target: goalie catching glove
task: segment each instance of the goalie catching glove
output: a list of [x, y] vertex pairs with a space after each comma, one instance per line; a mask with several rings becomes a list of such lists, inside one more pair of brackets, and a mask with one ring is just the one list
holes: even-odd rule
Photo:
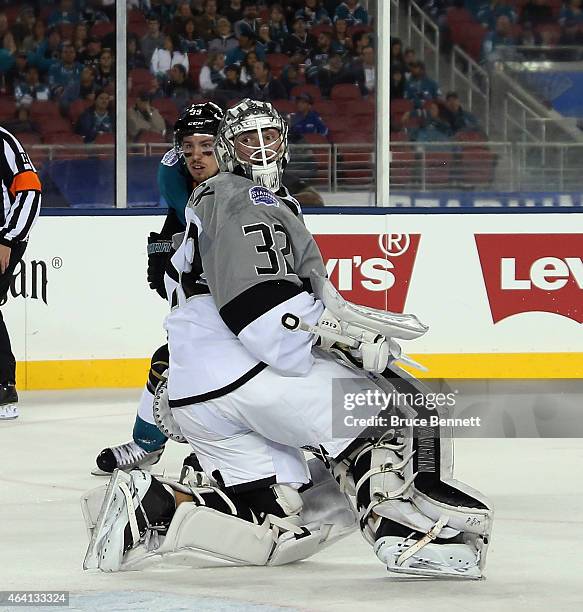
[[314, 293], [326, 307], [316, 326], [309, 325], [293, 314], [286, 314], [282, 319], [282, 323], [286, 328], [294, 331], [299, 329], [315, 334], [314, 344], [324, 350], [335, 353], [370, 372], [382, 373], [390, 362], [399, 360], [424, 370], [424, 368], [403, 354], [399, 345], [394, 339], [415, 339], [426, 333], [428, 327], [424, 325], [413, 315], [392, 313], [353, 304], [345, 300], [334, 287], [329, 279], [312, 270], [311, 281]]

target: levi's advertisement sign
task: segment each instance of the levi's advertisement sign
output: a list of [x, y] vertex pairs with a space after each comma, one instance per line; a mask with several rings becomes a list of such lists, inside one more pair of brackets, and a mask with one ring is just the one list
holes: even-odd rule
[[494, 324], [517, 313], [540, 311], [561, 315], [579, 323], [583, 323], [583, 234], [476, 234], [475, 238]]
[[404, 309], [420, 238], [420, 234], [318, 234], [315, 238], [322, 253], [328, 274], [332, 282], [345, 299], [358, 304], [401, 313]]

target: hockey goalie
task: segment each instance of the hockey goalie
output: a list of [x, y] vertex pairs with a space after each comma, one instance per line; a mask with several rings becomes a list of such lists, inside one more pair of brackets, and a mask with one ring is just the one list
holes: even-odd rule
[[[307, 558], [357, 528], [389, 572], [421, 576], [481, 579], [492, 525], [492, 507], [479, 493], [452, 479], [452, 441], [437, 428], [363, 427], [349, 436], [338, 436], [334, 427], [334, 384], [351, 393], [382, 392], [425, 393], [423, 385], [397, 365], [407, 359], [397, 341], [418, 339], [427, 329], [416, 317], [379, 311], [345, 302], [327, 279], [322, 257], [312, 236], [304, 225], [299, 205], [280, 183], [288, 160], [287, 124], [270, 104], [246, 99], [224, 113], [214, 147], [221, 172], [196, 187], [186, 208], [186, 231], [177, 237], [165, 280], [171, 310], [165, 321], [170, 357], [167, 379], [158, 389], [154, 416], [165, 435], [190, 444], [201, 466], [176, 482], [139, 470], [114, 472], [108, 485], [85, 494], [82, 502], [90, 536], [84, 567], [112, 571], [137, 569], [160, 563], [201, 567], [217, 565], [279, 565]], [[419, 406], [393, 407], [406, 416], [425, 416]], [[315, 456], [307, 462], [307, 450]]]

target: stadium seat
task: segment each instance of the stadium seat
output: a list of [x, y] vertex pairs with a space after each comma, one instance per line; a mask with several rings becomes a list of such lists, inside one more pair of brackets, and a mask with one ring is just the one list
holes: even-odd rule
[[150, 71], [144, 68], [136, 68], [131, 70], [129, 74], [129, 80], [131, 84], [131, 92], [138, 95], [141, 91], [148, 90], [152, 82], [153, 75], [150, 72]]
[[157, 98], [152, 101], [152, 106], [159, 110], [162, 115], [164, 110], [164, 112], [172, 112], [177, 113], [177, 107], [175, 103], [172, 99], [168, 98]]
[[16, 105], [14, 99], [11, 97], [0, 97], [0, 119], [4, 120], [8, 119], [12, 119], [15, 115], [16, 111]]
[[205, 53], [188, 53], [189, 67], [189, 74], [197, 86], [200, 72], [202, 68], [206, 63], [208, 59], [208, 55]]
[[417, 170], [417, 158], [413, 148], [407, 147], [402, 147], [398, 150], [392, 150], [390, 169], [390, 184], [394, 187], [408, 187], [411, 185], [414, 175]]
[[99, 22], [94, 24], [90, 31], [90, 36], [95, 36], [101, 39], [105, 37], [105, 36], [114, 32], [115, 28], [114, 24], [106, 22]]
[[347, 131], [347, 119], [344, 117], [335, 115], [333, 116], [326, 116], [325, 122], [328, 128], [332, 132], [342, 132]]
[[45, 144], [60, 145], [66, 145], [71, 144], [76, 145], [85, 144], [82, 136], [65, 131], [55, 131], [42, 136]]
[[327, 24], [319, 24], [311, 28], [310, 32], [314, 37], [318, 38], [319, 34], [323, 32], [327, 32], [332, 33], [333, 29], [331, 25]]
[[136, 141], [138, 143], [167, 143], [166, 138], [161, 134], [157, 132], [149, 131], [141, 131]]
[[481, 24], [475, 23], [474, 24], [468, 23], [460, 32], [461, 37], [458, 43], [461, 48], [476, 61], [479, 61], [483, 40], [487, 33], [487, 31]]
[[90, 100], [77, 99], [70, 105], [69, 110], [69, 116], [73, 125], [76, 124], [81, 114], [88, 108], [93, 104]]
[[332, 87], [330, 98], [335, 101], [356, 100], [361, 100], [362, 96], [360, 90], [357, 85], [351, 84], [338, 84]]
[[462, 181], [468, 186], [488, 186], [493, 183], [495, 169], [496, 155], [486, 147], [480, 146], [470, 146], [463, 147], [461, 154], [461, 173]]
[[289, 64], [289, 59], [290, 59], [287, 55], [280, 53], [273, 53], [266, 56], [267, 61], [271, 67], [272, 76], [276, 78], [280, 77], [284, 67]]
[[280, 99], [282, 100], [273, 100], [272, 103], [275, 108], [282, 114], [290, 114], [296, 112], [297, 108], [296, 103], [290, 100]]
[[355, 133], [354, 131], [332, 131], [331, 129], [332, 139], [335, 144], [358, 144], [369, 145], [372, 143], [373, 135], [368, 132]]
[[443, 151], [427, 151], [425, 154], [425, 181], [428, 186], [435, 187], [444, 187], [448, 186], [449, 182], [450, 169], [452, 164], [453, 156], [451, 153]]
[[32, 145], [41, 144], [41, 139], [39, 134], [35, 133], [29, 133], [23, 132], [25, 133], [20, 133], [14, 134], [23, 145]]
[[303, 138], [307, 144], [329, 144], [328, 138], [321, 134], [303, 134]]
[[373, 180], [374, 172], [372, 160], [373, 158], [373, 152], [369, 146], [360, 148], [351, 146], [343, 147], [341, 140], [338, 149], [338, 154], [339, 158], [337, 166], [338, 183], [346, 187], [355, 186], [361, 186]]
[[476, 130], [464, 130], [458, 131], [455, 135], [455, 140], [459, 142], [482, 142], [487, 141], [487, 136], [480, 131]]
[[295, 86], [291, 91], [291, 98], [293, 99], [304, 93], [306, 93], [311, 96], [315, 103], [321, 99], [321, 92], [318, 86], [309, 84]]
[[140, 38], [142, 37], [147, 33], [148, 29], [147, 23], [132, 22], [134, 23], [128, 23], [127, 29], [128, 33], [133, 34]]
[[48, 101], [40, 101], [36, 100], [32, 102], [30, 109], [31, 117], [36, 121], [52, 121], [53, 118], [58, 119], [62, 118], [58, 104], [56, 102]]
[[136, 8], [133, 8], [129, 10], [127, 15], [129, 24], [134, 23], [146, 23], [146, 18], [143, 11]]
[[358, 104], [354, 104], [350, 106], [350, 114], [355, 117], [363, 116], [368, 117], [374, 117], [376, 112], [376, 106], [375, 101], [367, 98], [363, 98]]
[[405, 142], [409, 141], [409, 139], [408, 134], [404, 131], [392, 131], [390, 134], [390, 141], [391, 143], [398, 142]]
[[351, 37], [358, 33], [363, 32], [369, 33], [373, 31], [373, 29], [371, 26], [362, 24], [356, 24], [358, 25], [350, 26], [347, 30], [347, 34]]
[[315, 101], [314, 110], [324, 117], [324, 115], [333, 116], [339, 113], [339, 108], [335, 101], [330, 100], [320, 99]]
[[72, 134], [73, 132], [71, 121], [60, 117], [51, 117], [44, 121], [40, 125], [40, 132], [45, 142], [47, 142], [47, 136], [57, 133], [61, 133]]
[[543, 44], [556, 45], [560, 39], [561, 33], [561, 26], [557, 23], [550, 23], [546, 24], [542, 24], [536, 27], [536, 31], [540, 34], [543, 39]]
[[98, 134], [93, 144], [115, 144], [115, 134], [111, 133], [102, 133]]
[[473, 15], [466, 8], [452, 7], [448, 9], [446, 17], [446, 23], [448, 27], [451, 40], [454, 44], [460, 45], [464, 38], [464, 31], [468, 25], [473, 25], [477, 23]]
[[407, 112], [411, 112], [415, 106], [411, 100], [399, 99], [391, 100], [390, 107], [391, 122], [399, 125], [401, 124], [402, 116]]

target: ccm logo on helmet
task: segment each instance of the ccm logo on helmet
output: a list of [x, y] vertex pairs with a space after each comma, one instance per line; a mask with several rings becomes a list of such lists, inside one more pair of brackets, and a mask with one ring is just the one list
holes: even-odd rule
[[560, 315], [583, 323], [583, 234], [497, 234], [475, 236], [492, 316], [495, 323], [509, 316], [524, 312], [542, 311]]
[[331, 282], [347, 300], [367, 306], [399, 312], [403, 312], [420, 238], [419, 234], [374, 234], [352, 235], [316, 235], [315, 238], [322, 253]]

